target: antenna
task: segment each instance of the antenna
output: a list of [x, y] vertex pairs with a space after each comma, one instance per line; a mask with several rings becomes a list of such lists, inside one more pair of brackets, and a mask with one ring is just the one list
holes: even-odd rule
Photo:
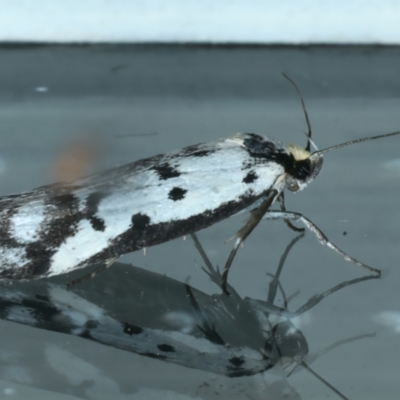
[[310, 152], [312, 131], [310, 122], [308, 114], [305, 105], [305, 103], [301, 94], [300, 91], [295, 83], [289, 76], [282, 72], [282, 75], [293, 85], [299, 96], [306, 121], [308, 129], [308, 132], [306, 133], [307, 139], [308, 137], [307, 144], [305, 150]]
[[374, 140], [387, 137], [394, 136], [400, 134], [400, 131], [389, 133], [365, 138], [361, 138], [350, 141], [336, 145], [312, 153], [312, 155], [320, 155], [328, 152], [332, 150], [336, 149], [350, 145], [367, 141]]

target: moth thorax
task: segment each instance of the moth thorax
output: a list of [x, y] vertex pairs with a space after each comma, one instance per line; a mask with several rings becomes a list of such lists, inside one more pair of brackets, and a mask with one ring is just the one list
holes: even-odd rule
[[292, 155], [294, 159], [294, 160], [298, 161], [305, 160], [310, 158], [311, 153], [305, 149], [294, 145], [292, 144], [288, 144], [287, 147], [289, 151]]

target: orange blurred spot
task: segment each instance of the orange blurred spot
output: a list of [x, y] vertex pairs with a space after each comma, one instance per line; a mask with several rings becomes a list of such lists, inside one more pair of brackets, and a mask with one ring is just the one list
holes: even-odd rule
[[97, 136], [88, 138], [75, 140], [70, 146], [66, 147], [53, 166], [52, 170], [52, 174], [55, 181], [59, 181], [69, 183], [73, 182], [87, 175], [92, 171], [93, 167], [97, 160], [102, 146], [102, 140]]

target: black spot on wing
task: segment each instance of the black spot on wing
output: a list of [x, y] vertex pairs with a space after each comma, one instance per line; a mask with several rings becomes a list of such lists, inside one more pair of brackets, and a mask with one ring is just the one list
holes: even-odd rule
[[[30, 269], [33, 274], [39, 274], [47, 272], [50, 267], [50, 259], [54, 252], [52, 249], [48, 248], [46, 243], [42, 243], [40, 242], [35, 242], [28, 244], [25, 248], [25, 253], [27, 258], [31, 260], [31, 265]], [[41, 260], [39, 262], [36, 260]]]
[[123, 331], [125, 333], [131, 335], [135, 335], [140, 334], [144, 331], [143, 330], [142, 328], [125, 322], [126, 323], [122, 323]]
[[89, 220], [93, 229], [97, 231], [101, 231], [104, 232], [106, 226], [104, 220], [98, 217], [94, 216], [89, 219]]
[[[0, 277], [14, 279], [31, 279], [46, 276], [51, 266], [51, 259], [63, 242], [77, 233], [79, 223], [84, 217], [84, 213], [79, 211], [79, 200], [74, 194], [69, 192], [60, 194], [57, 188], [54, 190], [49, 189], [48, 197], [46, 200], [46, 204], [51, 211], [50, 218], [42, 223], [41, 230], [37, 235], [37, 240], [28, 244], [10, 243], [10, 248], [14, 248], [25, 252], [25, 258], [28, 260], [24, 266], [4, 265], [0, 274]], [[0, 245], [4, 246], [3, 238], [0, 238]]]
[[258, 178], [257, 174], [253, 171], [251, 171], [243, 178], [243, 182], [249, 184], [253, 182]]
[[164, 163], [162, 164], [156, 165], [150, 168], [156, 172], [161, 180], [166, 180], [172, 178], [178, 177], [181, 175], [179, 171], [176, 170], [173, 166], [168, 163]]
[[197, 150], [190, 154], [190, 156], [195, 157], [204, 157], [209, 156], [209, 155], [214, 153], [214, 151], [212, 150]]
[[90, 330], [86, 329], [84, 329], [78, 336], [85, 339], [93, 340], [93, 338], [91, 334]]
[[237, 378], [241, 377], [252, 376], [265, 371], [271, 368], [273, 366], [265, 366], [265, 368], [259, 369], [261, 368], [257, 368], [251, 369], [253, 368], [241, 368], [237, 370], [233, 369], [229, 367], [226, 372], [226, 376], [230, 377], [231, 378]]
[[175, 348], [173, 346], [166, 344], [161, 344], [157, 346], [158, 349], [164, 352], [176, 352]]
[[85, 327], [88, 329], [94, 329], [98, 327], [99, 326], [99, 322], [95, 320], [89, 320], [85, 323]]
[[183, 199], [184, 198], [187, 191], [187, 190], [178, 187], [174, 187], [169, 193], [168, 198], [174, 201], [178, 201]]
[[77, 233], [79, 223], [84, 217], [83, 213], [79, 211], [78, 207], [79, 203], [79, 199], [71, 193], [57, 195], [49, 199], [49, 203], [55, 205], [60, 211], [54, 215], [60, 215], [49, 221], [39, 235], [39, 240], [31, 243], [26, 247], [26, 255], [31, 261], [28, 266], [29, 274], [36, 276], [41, 276], [47, 273], [51, 265], [51, 257], [65, 240]]
[[242, 170], [247, 170], [253, 167], [256, 163], [255, 164], [254, 160], [249, 161], [247, 160], [242, 163], [241, 171]]
[[[15, 298], [9, 297], [9, 301], [3, 293], [2, 295], [0, 305], [0, 317], [4, 319], [16, 321], [16, 317], [18, 322], [43, 329], [70, 334], [76, 334], [76, 327], [84, 328], [84, 325], [81, 325], [64, 314], [45, 296], [36, 296], [33, 298], [25, 297], [21, 298], [18, 294]], [[17, 315], [13, 311], [18, 311]], [[15, 310], [14, 307], [18, 308]]]
[[[39, 276], [46, 273], [50, 269], [52, 256], [66, 239], [76, 234], [78, 229], [77, 228], [79, 222], [83, 219], [81, 215], [78, 214], [73, 216], [57, 219], [49, 228], [43, 236], [44, 238], [37, 242], [38, 247], [42, 249], [38, 255], [38, 258], [31, 258], [32, 262], [30, 268], [32, 274]], [[47, 243], [47, 248], [45, 247], [45, 243]], [[36, 244], [32, 243], [32, 247]]]
[[251, 133], [247, 133], [245, 138], [243, 142], [245, 148], [251, 156], [255, 158], [264, 159], [268, 160], [275, 161], [276, 157], [280, 155], [281, 153], [287, 156], [288, 152], [283, 145], [278, 142], [274, 141], [263, 136]]
[[117, 257], [123, 254], [169, 241], [210, 226], [233, 215], [254, 203], [262, 197], [268, 194], [255, 196], [251, 191], [247, 191], [246, 194], [235, 200], [229, 201], [214, 209], [206, 209], [201, 213], [185, 219], [161, 223], [149, 223], [144, 230], [138, 230], [133, 226], [129, 229], [111, 241], [108, 247], [86, 261], [89, 263], [101, 262], [108, 258]]
[[268, 370], [273, 367], [268, 358], [264, 358], [264, 363], [257, 366], [252, 367], [247, 363], [243, 356], [234, 356], [228, 360], [231, 365], [226, 367], [226, 376], [231, 377], [238, 377], [251, 376], [259, 373]]
[[242, 366], [245, 362], [246, 361], [242, 358], [244, 357], [236, 357], [236, 356], [229, 359], [229, 361], [234, 367], [238, 367]]
[[133, 215], [131, 219], [133, 227], [136, 230], [141, 231], [145, 230], [147, 226], [148, 226], [151, 220], [150, 219], [147, 215], [139, 213], [138, 213], [134, 215]]
[[96, 215], [101, 200], [108, 196], [108, 193], [99, 191], [100, 192], [94, 192], [89, 195], [86, 199], [86, 217], [90, 222], [93, 229], [97, 231], [105, 231], [105, 223], [103, 219]]
[[45, 326], [49, 327], [56, 321], [57, 327], [60, 331], [64, 332], [68, 332], [71, 327], [71, 323], [69, 320], [60, 318], [60, 312], [46, 296], [37, 296], [34, 299], [26, 298], [21, 301], [21, 306], [25, 307], [31, 312], [32, 316], [36, 319], [38, 324], [43, 328]]

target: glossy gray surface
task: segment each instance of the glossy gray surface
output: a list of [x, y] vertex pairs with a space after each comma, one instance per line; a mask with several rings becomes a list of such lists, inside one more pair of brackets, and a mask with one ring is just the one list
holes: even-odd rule
[[[103, 149], [93, 168], [110, 167], [200, 142], [209, 141], [238, 132], [256, 132], [299, 144], [305, 143], [305, 123], [296, 93], [280, 74], [283, 70], [294, 79], [302, 91], [311, 120], [316, 144], [321, 148], [356, 138], [400, 130], [400, 48], [258, 48], [118, 47], [39, 47], [1, 49], [0, 82], [0, 193], [5, 194], [23, 191], [51, 182], [54, 164], [64, 149], [86, 134], [97, 134]], [[396, 399], [399, 391], [400, 272], [399, 263], [400, 213], [400, 136], [345, 148], [326, 155], [324, 167], [317, 179], [303, 193], [286, 195], [287, 208], [304, 214], [320, 227], [331, 240], [353, 256], [383, 271], [382, 279], [358, 284], [331, 296], [301, 318], [300, 323], [312, 352], [343, 338], [359, 334], [377, 332], [376, 338], [356, 341], [321, 356], [312, 366], [315, 370], [351, 399]], [[179, 398], [177, 394], [207, 399], [221, 398], [282, 398], [267, 385], [281, 380], [270, 371], [259, 377], [234, 380], [141, 357], [79, 339], [1, 321], [2, 341], [0, 348], [0, 390], [15, 390], [13, 398], [43, 397], [57, 391], [60, 400], [69, 394], [89, 399], [126, 399], [157, 398], [157, 390], [171, 390], [171, 398]], [[313, 296], [344, 280], [363, 275], [363, 271], [322, 246], [308, 233], [290, 254], [282, 276], [282, 283], [287, 293], [301, 292], [289, 305], [293, 310]], [[242, 296], [265, 299], [268, 282], [267, 271], [273, 271], [293, 234], [282, 222], [263, 222], [252, 234], [234, 262], [229, 279]], [[138, 252], [121, 260], [184, 281], [189, 276], [192, 285], [208, 293], [216, 291], [200, 268], [202, 262], [189, 239], [170, 242], [147, 250], [146, 258]], [[232, 244], [223, 244], [243, 223], [245, 216], [238, 216], [199, 233], [203, 245], [214, 263], [223, 265]], [[287, 379], [300, 396], [283, 398], [317, 399], [336, 396], [304, 370]]]

